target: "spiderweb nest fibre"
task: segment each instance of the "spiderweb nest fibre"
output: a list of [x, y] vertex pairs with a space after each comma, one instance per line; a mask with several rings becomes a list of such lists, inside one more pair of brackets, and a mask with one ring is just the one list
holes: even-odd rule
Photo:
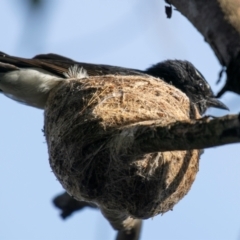
[[83, 79], [75, 79], [67, 80], [57, 86], [50, 94], [45, 111], [45, 132], [48, 148], [51, 168], [59, 181], [69, 194], [78, 200], [93, 202], [103, 209], [108, 209], [125, 213], [134, 218], [149, 218], [172, 209], [175, 204], [188, 192], [198, 171], [199, 157], [199, 150], [159, 152], [149, 153], [143, 155], [133, 154], [124, 155], [124, 150], [129, 144], [126, 138], [122, 138], [120, 133], [131, 131], [135, 128], [150, 125], [156, 122], [164, 127], [172, 122], [201, 117], [190, 103], [186, 95], [179, 90], [159, 79], [147, 76], [119, 76], [107, 75], [105, 76], [96, 76]]

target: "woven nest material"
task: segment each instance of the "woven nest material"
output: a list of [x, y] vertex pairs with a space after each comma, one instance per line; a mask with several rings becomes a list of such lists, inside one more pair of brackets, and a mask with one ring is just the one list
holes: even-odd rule
[[199, 159], [199, 150], [183, 151], [158, 152], [141, 155], [126, 155], [118, 149], [125, 148], [128, 143], [122, 140], [120, 134], [122, 130], [149, 125], [156, 121], [164, 126], [176, 121], [200, 117], [198, 113], [193, 111], [188, 99], [184, 93], [159, 79], [146, 76], [115, 76], [110, 75], [90, 77], [85, 79], [65, 81], [53, 90], [50, 95], [45, 112], [45, 131], [49, 152], [51, 166], [57, 178], [68, 193], [78, 200], [90, 201], [96, 203], [100, 208], [123, 212], [135, 218], [145, 219], [170, 210], [189, 190], [198, 171]]

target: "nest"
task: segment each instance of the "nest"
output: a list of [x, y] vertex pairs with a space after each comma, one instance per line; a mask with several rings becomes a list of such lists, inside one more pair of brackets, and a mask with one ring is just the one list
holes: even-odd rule
[[172, 209], [175, 204], [188, 192], [198, 171], [199, 159], [199, 150], [160, 152], [149, 153], [142, 155], [134, 154], [126, 155], [118, 149], [125, 148], [128, 143], [121, 139], [121, 131], [137, 127], [149, 125], [156, 121], [164, 126], [176, 121], [186, 120], [199, 117], [198, 112], [194, 111], [186, 95], [174, 87], [156, 78], [145, 76], [116, 76], [109, 75], [91, 77], [84, 79], [76, 79], [68, 80], [58, 85], [50, 94], [45, 111], [45, 131], [48, 147], [51, 167], [55, 175], [67, 192], [77, 200], [93, 202], [101, 208], [125, 213], [131, 217], [144, 219], [149, 218]]

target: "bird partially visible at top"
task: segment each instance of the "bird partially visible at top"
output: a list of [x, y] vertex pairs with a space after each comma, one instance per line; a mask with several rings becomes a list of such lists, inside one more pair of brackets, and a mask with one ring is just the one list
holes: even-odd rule
[[150, 75], [161, 79], [179, 89], [187, 95], [190, 100], [197, 108], [202, 116], [209, 107], [213, 107], [228, 110], [227, 106], [217, 99], [216, 99], [210, 86], [200, 72], [188, 61], [174, 60], [169, 60], [158, 63], [145, 70], [140, 70], [120, 67], [107, 65], [84, 63], [75, 61], [71, 59], [55, 54], [44, 54], [38, 55], [30, 59], [17, 57], [8, 55], [0, 51], [0, 92], [17, 101], [37, 108], [44, 109], [49, 93], [58, 83], [70, 78], [86, 78], [90, 76], [113, 75], [139, 75], [143, 76]]

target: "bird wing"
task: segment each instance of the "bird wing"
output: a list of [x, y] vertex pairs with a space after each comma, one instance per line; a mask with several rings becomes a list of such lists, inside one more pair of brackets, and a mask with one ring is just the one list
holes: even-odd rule
[[8, 55], [0, 51], [0, 72], [3, 72], [15, 70], [19, 68], [38, 68], [43, 69], [54, 74], [64, 77], [64, 73], [68, 72], [68, 69], [72, 66], [77, 65], [84, 68], [89, 76], [95, 76], [112, 74], [117, 75], [146, 75], [143, 71], [132, 69], [107, 65], [97, 64], [84, 63], [75, 61], [69, 58], [64, 57], [60, 55], [49, 53], [51, 54], [41, 54], [34, 57], [30, 59], [17, 57]]

